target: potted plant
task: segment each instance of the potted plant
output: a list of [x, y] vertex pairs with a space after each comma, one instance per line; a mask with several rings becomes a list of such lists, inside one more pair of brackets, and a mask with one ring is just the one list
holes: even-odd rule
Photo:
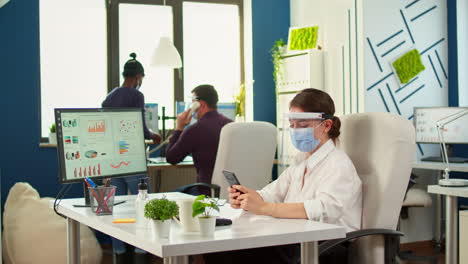
[[179, 212], [179, 207], [175, 201], [170, 201], [164, 197], [163, 198], [150, 200], [145, 206], [144, 213], [145, 217], [151, 220], [155, 231], [158, 236], [162, 238], [166, 238], [169, 237], [171, 222], [172, 218], [178, 216]]
[[277, 41], [276, 40], [273, 46], [270, 50], [271, 56], [272, 54], [273, 70], [273, 79], [276, 85], [278, 85], [278, 81], [282, 78], [280, 68], [283, 62], [282, 60], [282, 56], [283, 56], [285, 52], [286, 44], [283, 39], [281, 39]]
[[55, 145], [57, 144], [56, 129], [56, 125], [57, 124], [53, 123], [50, 128], [49, 139], [49, 144], [55, 144]]
[[238, 95], [235, 98], [235, 111], [236, 121], [242, 122], [245, 121], [245, 100], [246, 86], [244, 82], [243, 84], [241, 84]]
[[192, 205], [192, 217], [200, 216], [198, 217], [200, 228], [200, 232], [202, 236], [213, 236], [216, 224], [216, 218], [213, 214], [215, 210], [219, 212], [219, 208], [217, 204], [217, 200], [212, 198], [208, 198], [204, 195], [199, 195], [194, 201]]

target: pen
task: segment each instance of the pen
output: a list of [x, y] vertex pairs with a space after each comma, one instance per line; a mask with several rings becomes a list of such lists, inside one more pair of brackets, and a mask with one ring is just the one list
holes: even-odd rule
[[86, 179], [91, 186], [91, 187], [96, 188], [97, 188], [96, 184], [88, 177], [84, 178]]

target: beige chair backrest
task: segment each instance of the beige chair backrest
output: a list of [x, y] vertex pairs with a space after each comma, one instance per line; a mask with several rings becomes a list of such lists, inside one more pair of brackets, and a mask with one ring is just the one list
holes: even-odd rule
[[[401, 116], [387, 113], [362, 113], [360, 114], [353, 114], [341, 117], [342, 123], [341, 134], [339, 142], [339, 147], [346, 152], [353, 162], [363, 183], [363, 204], [362, 229], [379, 228], [396, 230], [399, 215], [412, 168], [412, 162], [415, 158], [415, 134], [414, 127], [411, 122]], [[384, 256], [383, 237], [376, 236], [362, 238], [354, 243], [353, 263], [368, 264], [374, 264], [383, 263]]]
[[231, 171], [235, 173], [241, 184], [249, 188], [256, 189], [261, 189], [271, 181], [274, 158], [276, 148], [277, 132], [276, 128], [272, 124], [265, 122], [243, 122], [239, 123], [230, 123], [224, 126], [221, 131], [219, 145], [212, 179], [212, 183], [217, 184], [221, 186], [220, 198], [227, 198], [227, 189], [228, 185], [222, 172], [224, 170]]

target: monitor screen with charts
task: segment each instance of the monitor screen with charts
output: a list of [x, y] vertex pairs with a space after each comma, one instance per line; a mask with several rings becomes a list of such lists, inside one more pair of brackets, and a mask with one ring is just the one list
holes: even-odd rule
[[146, 174], [147, 169], [143, 127], [143, 115], [141, 109], [115, 108], [106, 108], [104, 109], [55, 109], [58, 154], [60, 171], [59, 177], [61, 183], [71, 183], [81, 181], [86, 177], [97, 178], [117, 177]]
[[[221, 114], [230, 119], [233, 121], [235, 120], [235, 112], [236, 108], [235, 107], [235, 103], [218, 103], [217, 106], [217, 111]], [[187, 110], [188, 110], [189, 106], [191, 103], [178, 101], [180, 102], [176, 102], [176, 113], [179, 114]], [[190, 124], [196, 123], [196, 119], [192, 118]]]
[[[414, 121], [416, 132], [416, 142], [421, 143], [440, 143], [440, 142], [436, 125], [437, 121], [449, 116], [468, 110], [468, 107], [416, 107], [414, 110]], [[444, 134], [445, 143], [450, 144], [468, 144], [468, 114], [467, 114], [445, 125]]]

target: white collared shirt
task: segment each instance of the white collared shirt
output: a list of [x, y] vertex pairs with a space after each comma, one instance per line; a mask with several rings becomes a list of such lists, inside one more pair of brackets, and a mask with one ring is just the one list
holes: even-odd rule
[[332, 140], [329, 140], [308, 158], [308, 153], [301, 153], [296, 156], [295, 162], [282, 173], [279, 178], [262, 189], [259, 193], [266, 202], [279, 203], [303, 203], [308, 219], [333, 224], [337, 224], [345, 227], [347, 232], [352, 231], [359, 230], [361, 226], [362, 202], [362, 184], [358, 175], [352, 162], [345, 152], [336, 148]]

